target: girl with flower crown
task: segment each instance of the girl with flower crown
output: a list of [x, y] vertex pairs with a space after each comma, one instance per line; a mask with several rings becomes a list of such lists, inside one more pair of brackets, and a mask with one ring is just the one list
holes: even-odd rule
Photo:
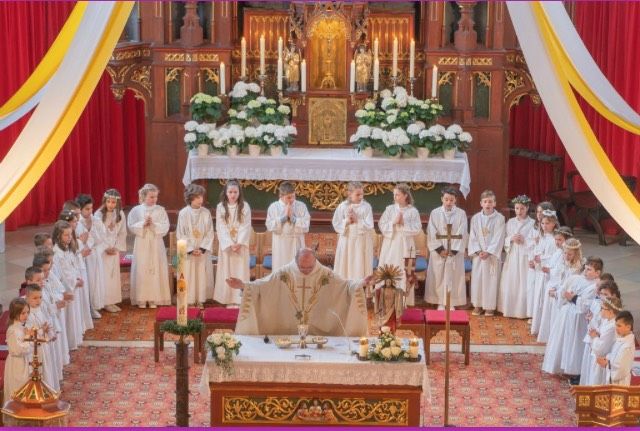
[[528, 264], [529, 268], [527, 276], [527, 315], [529, 318], [528, 324], [532, 323], [534, 301], [533, 296], [535, 288], [534, 287], [536, 276], [535, 247], [536, 248], [542, 235], [541, 222], [543, 214], [543, 211], [548, 210], [553, 211], [554, 209], [553, 205], [547, 201], [539, 203], [536, 207], [536, 216], [534, 226], [530, 231], [526, 241], [528, 252]]
[[104, 276], [104, 298], [105, 310], [112, 313], [121, 311], [117, 304], [122, 302], [121, 282], [120, 271], [120, 252], [126, 252], [126, 243], [127, 229], [126, 218], [122, 206], [122, 201], [120, 193], [115, 189], [109, 189], [104, 192], [101, 206], [95, 213], [95, 218], [102, 221], [104, 228], [104, 249], [101, 256], [103, 262]]
[[531, 296], [532, 302], [532, 314], [531, 335], [537, 335], [540, 328], [543, 305], [543, 297], [551, 268], [552, 259], [557, 248], [555, 242], [554, 231], [559, 226], [556, 212], [551, 210], [544, 210], [542, 216], [540, 224], [541, 230], [541, 235], [534, 249], [535, 277]]
[[529, 270], [528, 259], [528, 250], [527, 239], [534, 227], [534, 220], [528, 216], [528, 211], [531, 201], [527, 195], [520, 195], [511, 200], [514, 206], [515, 216], [506, 223], [506, 233], [504, 243], [504, 248], [506, 255], [500, 282], [498, 298], [498, 309], [505, 317], [520, 318], [527, 318], [527, 279]]

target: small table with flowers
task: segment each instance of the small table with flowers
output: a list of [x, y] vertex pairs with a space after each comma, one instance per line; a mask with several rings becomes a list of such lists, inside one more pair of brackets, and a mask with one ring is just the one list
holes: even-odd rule
[[276, 346], [277, 336], [270, 336], [269, 344], [260, 336], [241, 336], [235, 336], [242, 344], [239, 355], [235, 358], [231, 375], [216, 365], [210, 353], [203, 371], [200, 388], [203, 393], [210, 394], [211, 426], [302, 424], [325, 425], [366, 425], [419, 426], [422, 421], [420, 412], [421, 396], [429, 394], [429, 381], [421, 341], [418, 348], [421, 356], [417, 362], [392, 362], [360, 361], [351, 351], [357, 351], [359, 340], [352, 337], [329, 337], [323, 348], [313, 346], [303, 349], [292, 347], [281, 349]]

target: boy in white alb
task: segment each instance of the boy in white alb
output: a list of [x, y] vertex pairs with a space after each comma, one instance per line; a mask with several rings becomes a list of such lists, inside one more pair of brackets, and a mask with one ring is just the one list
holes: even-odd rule
[[26, 300], [30, 308], [30, 312], [25, 325], [27, 329], [38, 329], [38, 336], [47, 340], [47, 342], [43, 343], [38, 353], [39, 359], [42, 364], [42, 379], [48, 386], [57, 391], [60, 391], [59, 373], [57, 367], [56, 359], [52, 344], [56, 339], [55, 329], [46, 312], [41, 306], [42, 300], [42, 289], [36, 284], [30, 284], [26, 286]]
[[472, 314], [480, 315], [484, 309], [486, 316], [493, 316], [497, 305], [498, 289], [498, 284], [500, 277], [501, 258], [505, 232], [505, 221], [504, 216], [495, 210], [496, 201], [495, 195], [491, 190], [486, 190], [481, 193], [481, 202], [482, 211], [474, 215], [471, 220], [468, 248], [468, 255], [472, 256], [471, 299], [474, 309]]
[[616, 340], [615, 316], [622, 310], [622, 303], [619, 297], [604, 297], [602, 301], [600, 309], [600, 322], [598, 328], [591, 328], [588, 333], [589, 343], [585, 345], [585, 357], [583, 360], [580, 381], [580, 385], [602, 385], [607, 384], [606, 377], [606, 369], [602, 368], [597, 362], [598, 357], [604, 357], [611, 352]]
[[310, 215], [306, 206], [303, 202], [296, 200], [295, 188], [290, 182], [282, 182], [279, 187], [279, 193], [280, 199], [269, 206], [267, 214], [266, 225], [267, 230], [272, 232], [272, 272], [293, 261], [298, 250], [305, 247], [304, 235], [309, 231], [310, 223]]
[[616, 329], [617, 339], [610, 353], [604, 358], [600, 357], [597, 361], [598, 365], [606, 369], [606, 384], [622, 385], [629, 386], [631, 382], [631, 370], [633, 363], [635, 348], [635, 337], [633, 333], [633, 317], [629, 311], [622, 311], [616, 317]]

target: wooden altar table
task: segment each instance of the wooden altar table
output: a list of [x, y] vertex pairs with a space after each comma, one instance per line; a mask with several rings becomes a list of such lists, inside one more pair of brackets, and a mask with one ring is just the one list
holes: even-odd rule
[[460, 191], [466, 197], [470, 189], [470, 171], [466, 153], [458, 154], [454, 160], [447, 160], [440, 158], [432, 158], [421, 160], [413, 158], [401, 159], [377, 158], [368, 158], [358, 154], [353, 148], [291, 148], [288, 155], [280, 157], [264, 155], [257, 157], [242, 155], [235, 157], [212, 155], [202, 157], [190, 155], [187, 162], [182, 182], [186, 185], [199, 179], [287, 180], [304, 181], [344, 181], [380, 182], [453, 183], [460, 184]]
[[[419, 362], [382, 363], [358, 360], [356, 356], [348, 354], [347, 350], [354, 350], [358, 347], [355, 338], [331, 337], [322, 350], [312, 346], [304, 350], [293, 347], [281, 350], [273, 344], [277, 336], [270, 336], [271, 343], [265, 344], [262, 336], [237, 336], [242, 343], [240, 354], [234, 361], [232, 375], [228, 376], [217, 366], [209, 353], [200, 384], [201, 391], [210, 396], [211, 426], [304, 424], [313, 425], [364, 425], [419, 426], [421, 422], [421, 394], [429, 394], [429, 382], [422, 344], [420, 350], [422, 357]], [[299, 355], [309, 355], [308, 359]]]

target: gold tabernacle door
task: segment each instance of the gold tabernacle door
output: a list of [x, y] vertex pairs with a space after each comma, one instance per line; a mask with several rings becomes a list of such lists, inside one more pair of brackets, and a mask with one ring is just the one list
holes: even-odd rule
[[315, 145], [344, 145], [347, 141], [347, 99], [339, 98], [318, 98], [310, 97], [308, 111], [309, 122], [308, 143]]

